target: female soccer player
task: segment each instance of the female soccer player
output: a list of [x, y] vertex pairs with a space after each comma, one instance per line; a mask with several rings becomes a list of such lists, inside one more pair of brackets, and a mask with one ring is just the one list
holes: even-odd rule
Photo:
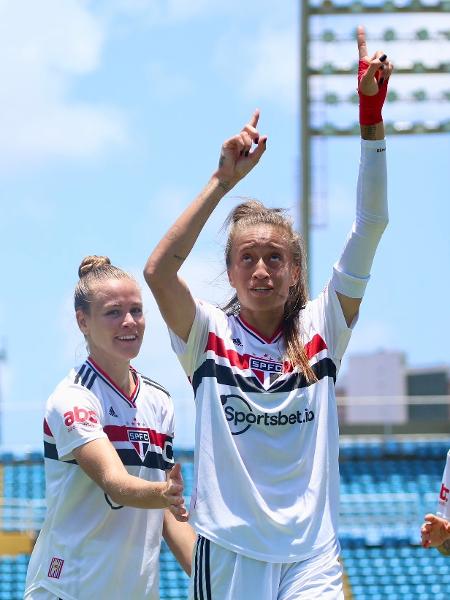
[[192, 384], [197, 408], [196, 427], [195, 480], [191, 505], [192, 522], [198, 534], [190, 591], [190, 599], [237, 600], [255, 598], [259, 600], [322, 600], [344, 598], [336, 528], [338, 516], [338, 428], [334, 386], [335, 378], [356, 318], [379, 239], [387, 223], [385, 145], [381, 111], [392, 66], [380, 51], [369, 59], [363, 29], [358, 32], [360, 112], [362, 143], [355, 223], [329, 283], [316, 300], [307, 301], [304, 248], [289, 219], [278, 209], [270, 209], [253, 200], [235, 207], [229, 218], [229, 233], [225, 256], [228, 279], [236, 294], [223, 310], [194, 299], [178, 272], [217, 203], [258, 163], [266, 148], [266, 137], [258, 133], [258, 110], [241, 132], [223, 143], [218, 167], [204, 189], [176, 221], [149, 257], [144, 274], [171, 332], [172, 344]]
[[425, 521], [421, 528], [421, 538], [423, 547], [427, 548], [434, 547], [438, 549], [443, 555], [450, 556], [450, 450], [448, 451], [446, 465], [444, 469], [438, 501], [438, 509], [436, 514], [429, 514], [425, 515]]
[[47, 515], [29, 564], [25, 600], [88, 600], [104, 598], [119, 600], [129, 598], [158, 600], [159, 596], [159, 551], [162, 534], [188, 574], [196, 536], [189, 524], [182, 494], [183, 484], [179, 464], [174, 465], [172, 447], [174, 425], [172, 401], [165, 389], [130, 366], [130, 360], [138, 356], [145, 328], [140, 288], [132, 276], [111, 264], [107, 257], [88, 256], [82, 262], [79, 269], [79, 281], [75, 290], [75, 307], [77, 323], [87, 342], [89, 356], [82, 365], [74, 369], [56, 388], [47, 403], [44, 427]]

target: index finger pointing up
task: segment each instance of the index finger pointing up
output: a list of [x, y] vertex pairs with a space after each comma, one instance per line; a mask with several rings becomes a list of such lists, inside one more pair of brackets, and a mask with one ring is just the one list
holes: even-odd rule
[[357, 39], [359, 54], [359, 58], [360, 60], [368, 56], [368, 52], [366, 42], [365, 30], [363, 26], [358, 26], [357, 29]]
[[253, 114], [249, 122], [249, 125], [256, 128], [257, 125], [259, 120], [260, 113], [259, 109], [256, 109]]

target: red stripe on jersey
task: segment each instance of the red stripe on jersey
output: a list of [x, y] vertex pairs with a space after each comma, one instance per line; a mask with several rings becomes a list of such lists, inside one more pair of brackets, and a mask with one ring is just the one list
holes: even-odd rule
[[[210, 331], [205, 350], [207, 351], [211, 350], [218, 356], [226, 358], [230, 361], [230, 365], [243, 369], [247, 369], [249, 366], [249, 354], [244, 354], [242, 355], [235, 351], [236, 350], [227, 349], [223, 340]], [[325, 349], [327, 349], [327, 345], [323, 339], [319, 334], [315, 334], [309, 342], [305, 344], [305, 351], [308, 358], [309, 359], [313, 358], [316, 354]], [[292, 370], [287, 360], [283, 367], [284, 372]]]
[[[248, 369], [250, 355], [246, 354], [242, 355], [235, 351], [236, 350], [227, 349], [223, 340], [210, 331], [208, 338], [205, 351], [213, 351], [217, 356], [226, 358], [230, 361], [230, 366], [234, 366], [243, 369]], [[309, 342], [305, 344], [305, 351], [308, 359], [312, 358], [321, 351], [328, 348], [322, 337], [317, 333]], [[283, 373], [291, 372], [293, 369], [289, 361], [283, 361]]]
[[128, 434], [128, 430], [148, 432], [149, 438], [151, 443], [164, 449], [166, 440], [170, 437], [165, 434], [159, 433], [154, 430], [148, 428], [136, 426], [137, 427], [129, 426], [116, 426], [110, 425], [102, 427], [111, 442], [129, 442]]
[[318, 333], [305, 345], [305, 351], [308, 359], [313, 358], [316, 354], [325, 349], [327, 349], [327, 345], [323, 339]]
[[228, 349], [225, 346], [224, 341], [213, 333], [209, 332], [208, 338], [205, 351], [211, 350], [218, 356], [228, 358], [231, 366], [235, 366], [241, 369], [248, 369], [249, 365], [249, 355], [247, 354], [241, 355], [234, 350]]
[[54, 437], [51, 430], [46, 419], [44, 419], [43, 424], [43, 430], [46, 435]]

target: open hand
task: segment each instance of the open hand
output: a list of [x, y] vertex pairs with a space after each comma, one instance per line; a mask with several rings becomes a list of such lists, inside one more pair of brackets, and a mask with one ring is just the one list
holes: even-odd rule
[[450, 539], [450, 522], [433, 514], [427, 514], [425, 517], [425, 522], [421, 528], [421, 542], [423, 547], [439, 547], [446, 541]]
[[177, 520], [184, 522], [188, 520], [188, 514], [183, 495], [184, 484], [181, 472], [181, 466], [177, 462], [167, 474], [166, 479], [167, 486], [163, 494], [164, 497], [168, 504], [168, 508]]
[[[222, 186], [229, 191], [238, 181], [246, 176], [256, 165], [259, 161], [266, 148], [267, 136], [260, 136], [257, 127], [260, 114], [258, 108], [253, 114], [249, 121], [243, 128], [240, 133], [226, 140], [222, 145], [218, 168], [214, 175], [218, 178]], [[253, 144], [257, 146], [252, 149]]]

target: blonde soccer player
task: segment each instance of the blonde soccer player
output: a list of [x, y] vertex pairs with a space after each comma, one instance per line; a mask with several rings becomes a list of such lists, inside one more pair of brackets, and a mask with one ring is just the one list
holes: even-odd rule
[[74, 298], [76, 321], [86, 341], [89, 356], [59, 383], [47, 402], [44, 423], [44, 443], [47, 513], [29, 563], [24, 600], [90, 600], [94, 599], [121, 600], [125, 598], [159, 600], [159, 553], [162, 535], [188, 574], [190, 572], [195, 536], [189, 524], [183, 497], [183, 482], [179, 464], [174, 464], [173, 454], [174, 418], [172, 401], [167, 391], [158, 383], [135, 370], [129, 362], [139, 354], [145, 330], [145, 322], [140, 287], [131, 275], [110, 263], [108, 257], [88, 256], [81, 263]]

